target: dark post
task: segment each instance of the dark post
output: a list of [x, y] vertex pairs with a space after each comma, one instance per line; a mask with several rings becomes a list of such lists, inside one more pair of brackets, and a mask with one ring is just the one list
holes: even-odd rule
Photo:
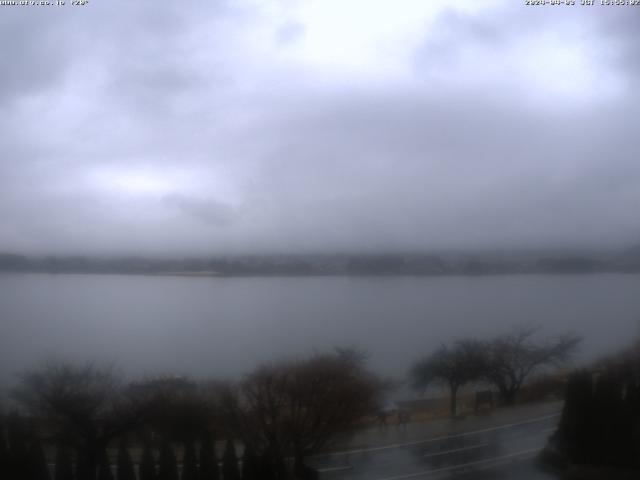
[[233, 441], [229, 439], [226, 444], [225, 450], [223, 456], [223, 480], [240, 480], [240, 476], [238, 466], [238, 460], [235, 448]]
[[117, 460], [117, 480], [136, 480], [135, 470], [134, 467], [133, 462], [124, 442], [119, 445]]
[[201, 480], [219, 480], [220, 477], [219, 472], [218, 464], [215, 452], [214, 444], [210, 432], [205, 432], [202, 437], [202, 440], [200, 448], [200, 476]]
[[139, 480], [156, 480], [156, 463], [153, 452], [149, 443], [146, 443], [141, 457], [139, 468]]
[[165, 440], [161, 449], [159, 470], [157, 480], [179, 480], [176, 458], [170, 442]]
[[183, 467], [182, 471], [181, 480], [198, 480], [198, 471], [196, 453], [195, 448], [192, 441], [186, 443], [184, 452], [183, 461]]
[[57, 449], [56, 456], [54, 474], [54, 480], [74, 480], [71, 458], [67, 449], [59, 446]]

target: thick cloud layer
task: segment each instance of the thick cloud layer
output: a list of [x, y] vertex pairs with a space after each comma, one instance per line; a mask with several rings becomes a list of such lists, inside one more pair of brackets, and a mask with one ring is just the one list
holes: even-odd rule
[[178, 2], [135, 2], [95, 0], [84, 7], [0, 7], [0, 44], [4, 68], [0, 80], [0, 149], [0, 250], [27, 252], [193, 254], [264, 251], [402, 250], [487, 247], [620, 246], [640, 241], [640, 178], [637, 83], [640, 78], [638, 36], [640, 7], [527, 7], [518, 2], [456, 2], [329, 0]]

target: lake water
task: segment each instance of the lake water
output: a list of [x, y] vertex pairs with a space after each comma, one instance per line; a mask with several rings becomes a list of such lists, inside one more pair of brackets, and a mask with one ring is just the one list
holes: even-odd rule
[[585, 336], [579, 360], [589, 359], [626, 345], [637, 338], [640, 330], [640, 275], [594, 275], [439, 277], [312, 277], [212, 278], [88, 275], [4, 274], [0, 276], [0, 380], [4, 385], [13, 374], [49, 357], [113, 362], [132, 374], [187, 373], [197, 376], [229, 377], [245, 373], [259, 363], [287, 356], [319, 351], [339, 345], [353, 345], [370, 352], [370, 366], [383, 374], [402, 377], [415, 359], [450, 340], [466, 336], [485, 337], [523, 323], [536, 323], [547, 336], [569, 331]]

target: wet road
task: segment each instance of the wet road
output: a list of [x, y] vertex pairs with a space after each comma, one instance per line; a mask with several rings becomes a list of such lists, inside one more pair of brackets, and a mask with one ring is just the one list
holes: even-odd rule
[[347, 450], [312, 459], [310, 463], [320, 471], [322, 480], [394, 480], [428, 478], [509, 479], [538, 480], [556, 478], [538, 469], [535, 459], [555, 429], [560, 415], [553, 413], [535, 417], [459, 433], [447, 434], [410, 441], [367, 448]]

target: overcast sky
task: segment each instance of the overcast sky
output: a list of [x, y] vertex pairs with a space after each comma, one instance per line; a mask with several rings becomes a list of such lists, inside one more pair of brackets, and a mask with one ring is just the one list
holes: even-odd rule
[[616, 247], [640, 242], [640, 121], [638, 117], [640, 74], [640, 7], [523, 6], [524, 1], [326, 0], [121, 1], [91, 0], [86, 7], [0, 7], [0, 129], [0, 250], [30, 253], [100, 253], [203, 254], [252, 252], [375, 251], [456, 248], [577, 246]]

